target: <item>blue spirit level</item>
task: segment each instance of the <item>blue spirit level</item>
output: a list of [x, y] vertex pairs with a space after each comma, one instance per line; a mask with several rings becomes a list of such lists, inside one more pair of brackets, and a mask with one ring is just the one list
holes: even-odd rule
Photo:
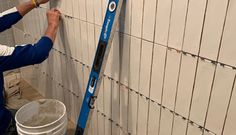
[[97, 97], [99, 90], [99, 88], [101, 83], [101, 79], [103, 75], [106, 64], [106, 63], [112, 42], [118, 22], [119, 14], [120, 16], [120, 11], [122, 6], [123, 0], [109, 0], [105, 18], [102, 29], [97, 49], [90, 75], [83, 102], [77, 124], [77, 127], [75, 135], [83, 135], [86, 127], [87, 123], [89, 123], [90, 115], [91, 115], [94, 108], [94, 103]]

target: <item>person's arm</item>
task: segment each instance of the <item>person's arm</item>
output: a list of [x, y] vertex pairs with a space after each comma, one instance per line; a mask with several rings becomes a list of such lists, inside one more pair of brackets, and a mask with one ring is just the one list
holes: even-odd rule
[[[33, 1], [35, 0], [28, 0], [30, 1], [21, 4], [2, 13], [0, 13], [0, 32], [4, 31], [4, 30], [8, 29], [13, 25], [19, 21], [22, 17], [34, 8], [37, 7]], [[50, 0], [36, 0], [38, 4], [43, 4], [49, 1]]]
[[24, 46], [10, 47], [0, 45], [0, 71], [4, 72], [5, 71], [25, 66], [36, 64], [38, 64], [42, 62], [47, 58], [52, 47], [55, 39], [57, 30], [59, 25], [59, 21], [60, 13], [58, 10], [54, 9], [51, 10], [47, 12], [48, 23], [48, 27], [46, 31], [44, 36], [35, 44], [33, 45], [29, 44]]

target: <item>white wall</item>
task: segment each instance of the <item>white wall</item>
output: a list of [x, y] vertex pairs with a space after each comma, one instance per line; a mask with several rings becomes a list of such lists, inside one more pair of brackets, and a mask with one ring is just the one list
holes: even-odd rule
[[[234, 15], [236, 11], [236, 1], [222, 0], [126, 0], [121, 15], [118, 29], [115, 35], [104, 77], [89, 130], [89, 135], [116, 135], [120, 134], [145, 135], [208, 135], [217, 134], [232, 135], [236, 133], [234, 126], [236, 122], [236, 93], [235, 89], [236, 45], [236, 20]], [[48, 59], [42, 64], [22, 69], [23, 77], [46, 97], [59, 99], [66, 104], [71, 119], [75, 121], [78, 115], [85, 90], [101, 27], [106, 8], [107, 0], [61, 0], [56, 4], [62, 13], [62, 20], [56, 41]], [[15, 27], [15, 38], [18, 43], [35, 42], [44, 32], [46, 25], [46, 12], [48, 7], [47, 5], [33, 11], [24, 18], [23, 23]]]

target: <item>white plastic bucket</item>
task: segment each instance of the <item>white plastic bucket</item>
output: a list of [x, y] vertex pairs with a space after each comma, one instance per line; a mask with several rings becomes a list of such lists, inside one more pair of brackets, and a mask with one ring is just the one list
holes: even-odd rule
[[66, 134], [68, 120], [67, 117], [66, 109], [65, 105], [61, 102], [57, 100], [51, 99], [42, 99], [40, 100], [31, 102], [25, 105], [18, 110], [15, 117], [18, 135], [62, 135]]

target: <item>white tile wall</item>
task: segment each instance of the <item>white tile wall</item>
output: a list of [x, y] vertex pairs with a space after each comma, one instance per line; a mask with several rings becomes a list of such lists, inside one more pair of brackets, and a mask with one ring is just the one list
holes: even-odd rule
[[[125, 134], [138, 135], [232, 135], [236, 132], [234, 126], [236, 122], [235, 117], [235, 64], [235, 17], [234, 17], [236, 2], [227, 0], [125, 0], [121, 15], [109, 56], [101, 88], [88, 132], [89, 135], [121, 135]], [[53, 50], [47, 60], [41, 64], [22, 69], [22, 76], [41, 93], [47, 97], [59, 99], [66, 104], [70, 117], [74, 122], [78, 116], [88, 78], [96, 48], [108, 0], [71, 0], [67, 1], [59, 0], [54, 6], [59, 8], [62, 13], [62, 19]], [[18, 44], [33, 43], [42, 35], [46, 27], [46, 18], [45, 14], [50, 5], [46, 5], [33, 11], [26, 16], [23, 21], [14, 27], [15, 40]], [[36, 23], [28, 23], [33, 21]]]

